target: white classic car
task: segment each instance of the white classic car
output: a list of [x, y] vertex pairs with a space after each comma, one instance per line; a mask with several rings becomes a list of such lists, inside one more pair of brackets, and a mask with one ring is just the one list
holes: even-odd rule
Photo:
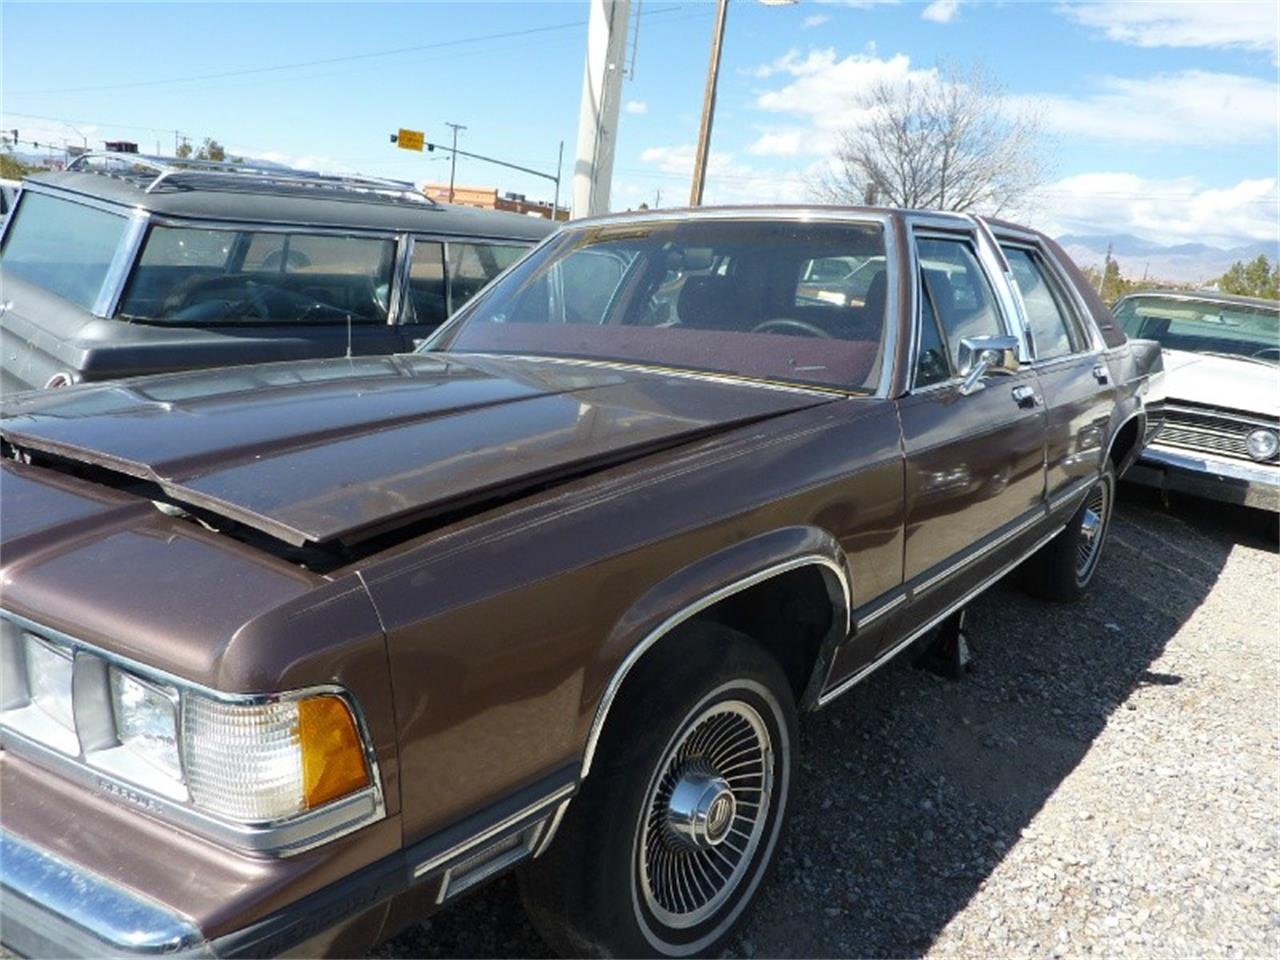
[[1160, 341], [1163, 349], [1167, 398], [1164, 423], [1136, 465], [1125, 476], [1137, 482], [1278, 512], [1280, 509], [1280, 302], [1207, 292], [1182, 293], [1144, 292], [1123, 297], [1114, 307], [1114, 315], [1130, 337]]

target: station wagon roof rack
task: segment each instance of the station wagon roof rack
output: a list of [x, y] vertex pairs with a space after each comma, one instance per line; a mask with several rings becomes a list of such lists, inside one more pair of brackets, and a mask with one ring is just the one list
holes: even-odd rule
[[252, 163], [177, 158], [92, 150], [75, 158], [66, 168], [70, 171], [95, 173], [128, 181], [149, 194], [166, 189], [196, 189], [235, 190], [259, 193], [320, 196], [325, 198], [403, 203], [439, 208], [439, 204], [414, 187], [411, 182], [359, 175], [328, 174]]

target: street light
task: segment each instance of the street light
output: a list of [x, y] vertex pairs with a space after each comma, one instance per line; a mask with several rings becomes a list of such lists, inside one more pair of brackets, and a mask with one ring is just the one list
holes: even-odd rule
[[[729, 0], [718, 0], [709, 66], [691, 189], [690, 206], [700, 206], [702, 202], [708, 158], [725, 24]], [[764, 6], [793, 6], [799, 0], [757, 0]]]

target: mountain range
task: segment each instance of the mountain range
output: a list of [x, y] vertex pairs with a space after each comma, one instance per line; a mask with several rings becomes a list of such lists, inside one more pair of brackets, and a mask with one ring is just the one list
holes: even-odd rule
[[1206, 284], [1219, 277], [1235, 262], [1252, 260], [1261, 254], [1273, 261], [1280, 259], [1280, 243], [1261, 241], [1229, 248], [1214, 247], [1203, 243], [1185, 243], [1173, 245], [1163, 245], [1128, 234], [1098, 234], [1094, 235], [1063, 235], [1056, 239], [1079, 266], [1102, 267], [1109, 246], [1113, 258], [1119, 265], [1122, 276], [1132, 280], [1150, 279], [1187, 283]]

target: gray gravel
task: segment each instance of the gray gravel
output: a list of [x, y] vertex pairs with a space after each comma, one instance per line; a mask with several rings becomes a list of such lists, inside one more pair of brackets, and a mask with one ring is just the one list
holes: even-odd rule
[[[1095, 590], [1078, 606], [1051, 606], [1026, 598], [1011, 584], [998, 586], [970, 608], [968, 629], [977, 660], [975, 672], [957, 684], [916, 669], [902, 657], [825, 711], [801, 720], [804, 754], [788, 839], [730, 956], [1051, 956], [1088, 954], [1158, 956], [1280, 956], [1280, 566], [1276, 517], [1187, 499], [1166, 510], [1152, 492], [1124, 487]], [[380, 956], [548, 956], [547, 950], [524, 919], [510, 878], [483, 889], [380, 947]]]

